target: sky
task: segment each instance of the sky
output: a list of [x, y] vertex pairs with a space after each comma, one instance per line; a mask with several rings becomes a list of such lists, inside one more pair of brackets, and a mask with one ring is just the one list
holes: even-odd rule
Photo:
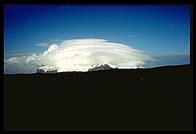
[[[106, 6], [90, 5], [88, 6], [74, 5], [18, 5], [4, 5], [4, 73], [31, 73], [33, 72], [42, 65], [48, 67], [57, 67], [62, 71], [67, 71], [71, 70], [84, 71], [88, 68], [96, 64], [102, 64], [106, 63], [120, 68], [153, 67], [165, 65], [188, 64], [190, 63], [190, 10], [188, 6]], [[75, 65], [77, 64], [83, 64], [84, 66]], [[86, 61], [81, 62], [85, 57]], [[119, 57], [117, 59], [113, 57]]]

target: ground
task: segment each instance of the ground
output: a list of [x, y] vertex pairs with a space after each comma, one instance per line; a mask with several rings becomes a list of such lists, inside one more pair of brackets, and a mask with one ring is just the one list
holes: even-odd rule
[[172, 66], [149, 69], [118, 69], [94, 72], [77, 72], [67, 73], [47, 74], [5, 75], [4, 78], [5, 104], [5, 130], [88, 130], [109, 130], [113, 131], [118, 130], [133, 131], [142, 130], [146, 131], [167, 130], [175, 130], [179, 131], [184, 130], [192, 130], [193, 121], [193, 78], [192, 67], [189, 65], [183, 65], [179, 66]]

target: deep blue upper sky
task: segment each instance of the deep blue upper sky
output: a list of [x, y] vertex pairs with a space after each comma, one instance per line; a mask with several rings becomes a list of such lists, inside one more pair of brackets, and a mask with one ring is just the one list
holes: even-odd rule
[[35, 44], [47, 42], [62, 39], [62, 40], [80, 38], [98, 38], [105, 39], [110, 41], [124, 43], [142, 51], [154, 55], [186, 55], [190, 53], [190, 9], [186, 6], [79, 6], [57, 5], [4, 5], [4, 54], [6, 54], [18, 51], [23, 52], [38, 52], [43, 51], [43, 47], [37, 47]]

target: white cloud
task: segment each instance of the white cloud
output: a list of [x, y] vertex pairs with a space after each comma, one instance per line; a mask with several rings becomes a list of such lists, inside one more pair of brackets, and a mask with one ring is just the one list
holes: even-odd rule
[[39, 44], [35, 44], [35, 46], [42, 47], [48, 47], [50, 45], [47, 43], [37, 43]]
[[[58, 72], [67, 71], [87, 71], [91, 67], [98, 64], [108, 64], [113, 67], [124, 68], [132, 68], [141, 67], [148, 61], [153, 59], [149, 56], [144, 54], [140, 51], [136, 49], [130, 47], [124, 44], [111, 42], [106, 40], [100, 39], [74, 39], [72, 40], [66, 40], [58, 44], [53, 44], [48, 47], [48, 49], [41, 54], [37, 55], [35, 53], [29, 56], [12, 57], [5, 61], [5, 73], [31, 73], [35, 72], [37, 68], [38, 68], [42, 65], [50, 67], [57, 68]], [[13, 72], [13, 67], [15, 69]]]

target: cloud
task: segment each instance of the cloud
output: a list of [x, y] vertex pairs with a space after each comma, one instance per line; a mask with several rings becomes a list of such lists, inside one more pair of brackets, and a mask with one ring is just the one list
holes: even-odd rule
[[190, 64], [190, 55], [188, 54], [174, 54], [176, 55], [172, 54], [174, 55], [154, 55], [153, 58], [154, 60], [153, 61], [149, 61], [147, 65], [144, 66], [146, 67], [155, 67], [160, 66], [175, 65]]
[[13, 56], [11, 57], [15, 56], [19, 56], [30, 55], [34, 53], [28, 52], [20, 52], [18, 53], [10, 53], [4, 55], [8, 57], [9, 57]]
[[4, 52], [4, 58], [6, 59], [14, 57], [22, 56], [27, 55], [31, 55], [34, 53], [30, 52], [23, 52], [22, 50], [16, 49], [14, 49], [7, 52]]
[[35, 46], [42, 47], [48, 47], [50, 45], [47, 43], [37, 43], [39, 44], [35, 44]]
[[153, 59], [147, 55], [136, 49], [130, 47], [124, 44], [111, 42], [103, 39], [74, 39], [70, 40], [65, 40], [58, 44], [51, 44], [46, 51], [40, 54], [35, 54], [25, 56], [13, 57], [5, 60], [4, 65], [5, 73], [31, 73], [35, 72], [37, 68], [41, 66], [57, 68], [58, 72], [69, 71], [86, 71], [93, 66], [99, 64], [107, 64], [113, 67], [124, 68], [132, 68], [143, 67], [147, 61], [151, 61]]

